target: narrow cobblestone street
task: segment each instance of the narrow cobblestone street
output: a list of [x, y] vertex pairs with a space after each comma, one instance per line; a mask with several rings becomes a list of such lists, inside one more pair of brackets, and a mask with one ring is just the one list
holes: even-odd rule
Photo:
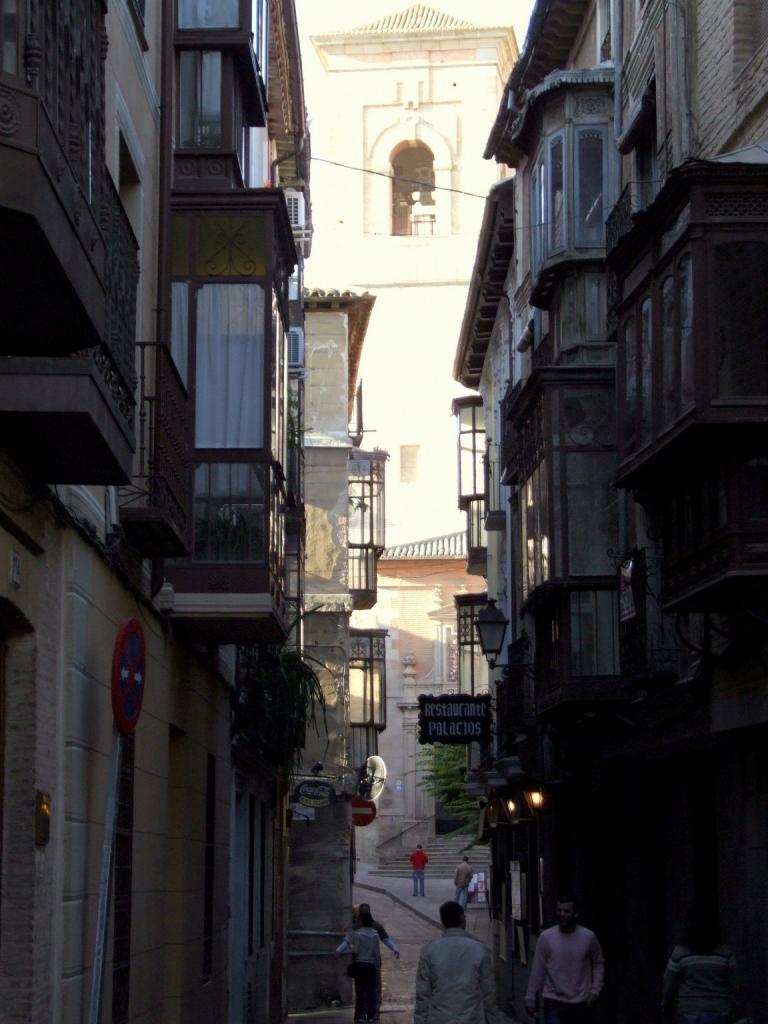
[[[439, 905], [455, 896], [453, 884], [447, 879], [427, 878], [425, 897], [412, 897], [409, 878], [383, 878], [369, 875], [369, 866], [358, 865], [354, 889], [354, 901], [370, 903], [374, 918], [384, 926], [395, 942], [401, 954], [398, 961], [387, 948], [382, 948], [382, 985], [381, 1024], [411, 1024], [414, 1007], [416, 971], [422, 945], [442, 934], [439, 918]], [[290, 1019], [305, 1024], [352, 1024], [352, 1006], [290, 1015]], [[467, 913], [467, 931], [488, 945], [490, 933], [490, 923], [486, 906], [469, 907]]]

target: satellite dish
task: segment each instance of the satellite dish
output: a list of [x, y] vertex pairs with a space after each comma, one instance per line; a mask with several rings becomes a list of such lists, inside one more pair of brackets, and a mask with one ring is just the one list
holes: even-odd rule
[[370, 787], [370, 791], [368, 799], [376, 801], [381, 794], [386, 783], [387, 775], [387, 769], [384, 761], [379, 755], [370, 755], [366, 762], [366, 782]]

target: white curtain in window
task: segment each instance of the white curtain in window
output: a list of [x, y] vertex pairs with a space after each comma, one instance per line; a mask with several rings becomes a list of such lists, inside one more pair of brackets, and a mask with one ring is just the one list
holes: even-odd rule
[[196, 410], [195, 441], [197, 448], [259, 448], [263, 446], [264, 383], [264, 289], [258, 284], [207, 284], [198, 292], [196, 355]]
[[179, 28], [237, 27], [239, 23], [238, 12], [238, 0], [179, 0]]

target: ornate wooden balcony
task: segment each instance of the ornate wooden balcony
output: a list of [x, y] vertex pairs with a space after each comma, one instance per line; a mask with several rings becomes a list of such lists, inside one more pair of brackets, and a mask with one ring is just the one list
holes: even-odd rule
[[[101, 253], [98, 268], [81, 253], [70, 252], [65, 262], [58, 265], [47, 230], [55, 233], [56, 217], [38, 220], [0, 210], [0, 223], [9, 224], [18, 243], [19, 263], [15, 266], [12, 252], [3, 246], [0, 252], [0, 296], [4, 311], [0, 366], [0, 416], [10, 452], [26, 472], [47, 482], [121, 484], [129, 480], [134, 447], [133, 424], [135, 376], [134, 357], [136, 291], [138, 282], [137, 243], [114, 187], [105, 175], [102, 186], [99, 225], [90, 222], [96, 243], [89, 251]], [[87, 316], [80, 305], [80, 287], [88, 290]], [[75, 234], [68, 230], [69, 243], [75, 243]], [[8, 176], [0, 174], [0, 190]]]
[[764, 340], [768, 301], [768, 166], [747, 153], [708, 162], [691, 161], [672, 172], [662, 190], [646, 209], [634, 213], [633, 192], [626, 192], [614, 214], [614, 246], [608, 259], [616, 280], [612, 312], [618, 335], [617, 381], [620, 413], [618, 486], [651, 493], [664, 491], [678, 475], [678, 469], [703, 450], [748, 448], [756, 432], [768, 430], [768, 362]]
[[137, 469], [130, 485], [120, 491], [120, 518], [122, 527], [130, 543], [145, 557], [158, 558], [183, 556], [189, 553], [189, 535], [187, 511], [190, 491], [190, 458], [187, 439], [188, 412], [186, 394], [168, 349], [164, 346], [143, 343], [139, 345], [140, 355]]

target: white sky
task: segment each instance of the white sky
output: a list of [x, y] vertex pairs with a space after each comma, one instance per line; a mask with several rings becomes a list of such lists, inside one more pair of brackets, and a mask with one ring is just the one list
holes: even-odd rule
[[[416, 0], [357, 0], [353, 3], [348, 0], [295, 0], [302, 34], [316, 34], [363, 25], [385, 15], [405, 10], [413, 4]], [[523, 47], [527, 26], [534, 0], [474, 0], [470, 3], [466, 0], [419, 0], [436, 9], [469, 21], [476, 25], [504, 25], [511, 24], [515, 31], [519, 50]]]

